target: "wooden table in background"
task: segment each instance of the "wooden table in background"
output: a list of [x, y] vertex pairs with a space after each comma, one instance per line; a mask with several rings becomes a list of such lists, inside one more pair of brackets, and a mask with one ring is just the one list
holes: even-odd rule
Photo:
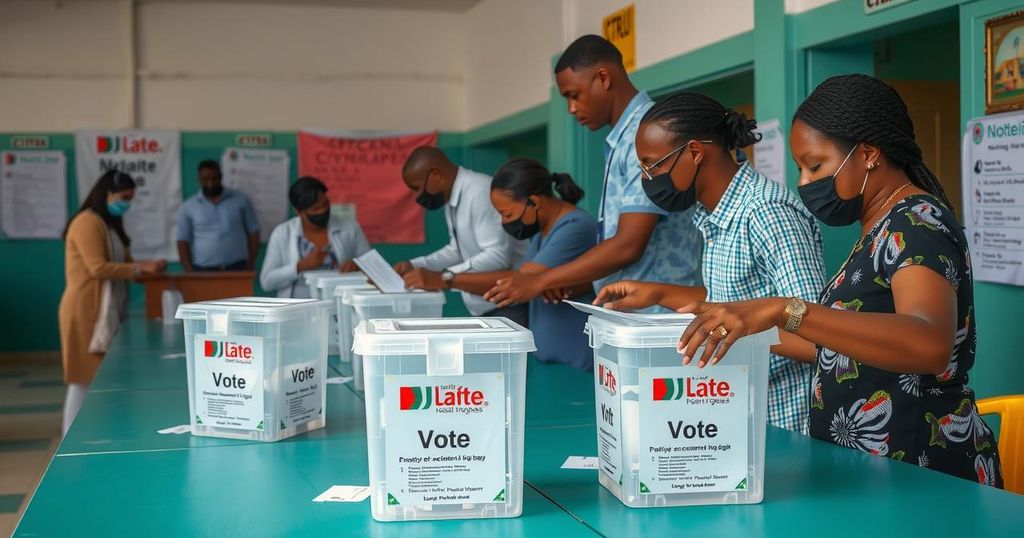
[[253, 295], [255, 273], [251, 271], [226, 271], [217, 272], [168, 273], [144, 276], [139, 279], [145, 288], [146, 319], [159, 319], [162, 315], [162, 292], [167, 289], [176, 289], [181, 292], [185, 302], [195, 302]]

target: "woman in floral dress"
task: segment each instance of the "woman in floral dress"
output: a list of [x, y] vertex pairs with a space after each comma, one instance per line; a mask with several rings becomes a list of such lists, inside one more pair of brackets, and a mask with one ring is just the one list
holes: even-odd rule
[[968, 386], [968, 373], [975, 361], [976, 335], [970, 255], [964, 233], [939, 182], [924, 164], [906, 106], [895, 90], [880, 80], [864, 75], [846, 75], [831, 78], [818, 87], [798, 109], [791, 130], [790, 149], [800, 171], [799, 194], [810, 211], [825, 223], [836, 227], [859, 222], [862, 233], [844, 264], [822, 292], [817, 305], [794, 298], [773, 298], [731, 303], [697, 303], [681, 310], [698, 314], [679, 341], [685, 364], [696, 358], [699, 366], [715, 363], [739, 337], [779, 326], [785, 357], [817, 364], [810, 387], [810, 434], [815, 438], [1001, 488], [1003, 482], [995, 439], [977, 410], [974, 393]]

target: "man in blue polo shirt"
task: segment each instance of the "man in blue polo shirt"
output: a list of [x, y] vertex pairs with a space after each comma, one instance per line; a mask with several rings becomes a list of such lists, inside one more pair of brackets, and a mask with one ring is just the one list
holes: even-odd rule
[[259, 228], [253, 207], [246, 194], [223, 187], [221, 171], [217, 161], [205, 160], [199, 166], [199, 180], [201, 191], [185, 201], [178, 216], [176, 230], [177, 245], [181, 263], [186, 271], [236, 271], [253, 269], [259, 245]]
[[569, 114], [592, 132], [611, 125], [611, 130], [605, 139], [606, 164], [598, 223], [598, 242], [593, 248], [570, 262], [536, 275], [518, 273], [500, 280], [484, 297], [501, 306], [525, 302], [544, 293], [548, 299], [566, 297], [565, 288], [592, 281], [598, 290], [608, 283], [624, 280], [640, 280], [694, 286], [701, 284], [700, 260], [703, 240], [692, 222], [693, 209], [679, 213], [670, 213], [656, 206], [646, 195], [641, 182], [641, 171], [634, 144], [641, 118], [654, 104], [646, 92], [638, 91], [626, 73], [620, 52], [608, 41], [598, 35], [586, 35], [571, 43], [557, 62], [554, 72], [559, 92], [567, 101]]

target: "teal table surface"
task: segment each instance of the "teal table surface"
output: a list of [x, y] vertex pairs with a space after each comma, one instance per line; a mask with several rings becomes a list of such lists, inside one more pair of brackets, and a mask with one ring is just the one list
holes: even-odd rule
[[830, 538], [874, 536], [960, 536], [1024, 536], [1024, 497], [911, 465], [861, 453], [771, 427], [767, 435], [764, 502], [756, 505], [694, 506], [666, 508], [628, 508], [598, 483], [596, 470], [569, 470], [560, 468], [569, 455], [594, 456], [596, 452], [595, 427], [591, 425], [529, 428], [526, 435], [525, 473], [528, 483], [595, 530], [606, 536], [666, 536], [683, 529], [689, 536], [826, 536]]
[[365, 440], [354, 438], [314, 442], [229, 446], [205, 449], [100, 454], [55, 458], [13, 536], [199, 536], [254, 537], [258, 536], [443, 537], [557, 536], [561, 538], [595, 536], [593, 532], [532, 489], [525, 487], [523, 516], [517, 518], [480, 520], [380, 523], [371, 519], [369, 501], [357, 503], [317, 503], [312, 500], [333, 485], [364, 485], [368, 483]]
[[147, 350], [143, 348], [123, 349], [116, 347], [106, 354], [89, 389], [90, 393], [101, 391], [145, 390], [166, 389], [183, 389], [187, 387], [186, 359], [184, 355], [184, 348]]
[[179, 323], [166, 325], [156, 320], [146, 320], [142, 312], [133, 311], [118, 329], [112, 350], [118, 351], [143, 349], [149, 351], [164, 351], [169, 352], [184, 351], [184, 331], [183, 324]]
[[[189, 423], [187, 393], [185, 389], [93, 392], [88, 395], [81, 411], [57, 451], [58, 457], [89, 453], [179, 449], [261, 443], [257, 441], [194, 436], [190, 434], [158, 434], [157, 430]], [[364, 402], [346, 385], [330, 384], [327, 388], [327, 408], [326, 427], [278, 442], [312, 441], [340, 437], [365, 437], [366, 429]]]
[[530, 357], [528, 361], [526, 391], [526, 425], [580, 425], [591, 424], [596, 420], [593, 372], [587, 372], [561, 364], [545, 363]]

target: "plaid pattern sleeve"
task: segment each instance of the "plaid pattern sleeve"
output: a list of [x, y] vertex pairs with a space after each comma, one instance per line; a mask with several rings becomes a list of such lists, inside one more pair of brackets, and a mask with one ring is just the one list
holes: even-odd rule
[[[752, 218], [750, 227], [753, 251], [763, 254], [759, 261], [774, 288], [775, 295], [785, 297], [798, 297], [814, 303], [824, 284], [825, 276], [820, 231], [814, 219], [802, 205], [795, 207], [791, 201], [767, 200], [751, 213]], [[772, 425], [807, 434], [811, 365], [771, 355], [771, 383], [769, 388], [768, 409]]]

